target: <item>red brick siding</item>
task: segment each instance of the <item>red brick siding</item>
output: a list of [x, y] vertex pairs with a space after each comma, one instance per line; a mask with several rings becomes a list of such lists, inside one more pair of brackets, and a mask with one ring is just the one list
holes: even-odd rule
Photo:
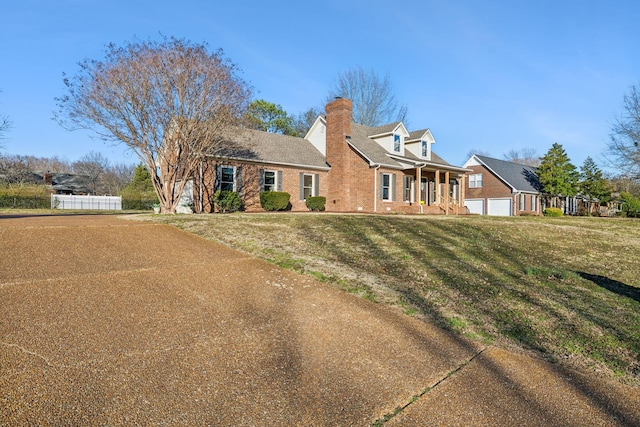
[[[260, 169], [282, 172], [282, 191], [290, 194], [291, 198], [292, 211], [308, 211], [304, 200], [299, 200], [299, 174], [302, 172], [318, 176], [320, 195], [326, 195], [327, 183], [327, 172], [308, 169], [302, 169], [283, 167], [276, 167], [236, 162], [212, 161], [203, 164], [203, 212], [208, 213], [213, 212], [213, 197], [215, 181], [216, 165], [242, 167], [241, 177], [242, 181], [241, 195], [246, 212], [256, 212], [263, 211], [259, 200], [260, 186]], [[195, 178], [194, 183], [194, 205], [197, 212], [200, 198], [199, 178]]]
[[[512, 194], [512, 189], [485, 167], [481, 165], [468, 167], [474, 172], [467, 173], [465, 188], [465, 199], [485, 199], [485, 214], [487, 207], [487, 199], [500, 198], [511, 198], [513, 207], [511, 211], [515, 210], [516, 215], [524, 212], [528, 213], [532, 213], [531, 197], [531, 193], [525, 193], [525, 209], [520, 211], [520, 194]], [[470, 188], [470, 176], [478, 173], [482, 173], [483, 181], [483, 186], [479, 188]], [[538, 196], [537, 208], [536, 213], [540, 213], [540, 197]]]

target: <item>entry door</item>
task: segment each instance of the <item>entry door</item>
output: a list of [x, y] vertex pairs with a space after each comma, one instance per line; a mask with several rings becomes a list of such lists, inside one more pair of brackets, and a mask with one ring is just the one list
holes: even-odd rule
[[420, 187], [420, 200], [424, 201], [426, 205], [427, 203], [428, 205], [428, 179], [426, 178], [421, 178]]

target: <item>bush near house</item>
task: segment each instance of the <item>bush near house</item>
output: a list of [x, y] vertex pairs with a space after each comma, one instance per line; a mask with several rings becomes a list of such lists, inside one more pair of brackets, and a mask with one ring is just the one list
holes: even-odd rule
[[561, 209], [559, 208], [555, 208], [549, 207], [551, 208], [546, 208], [544, 211], [544, 216], [551, 217], [559, 217], [563, 216], [563, 213]]
[[221, 213], [227, 213], [234, 212], [238, 211], [242, 209], [242, 200], [237, 192], [229, 191], [225, 191], [219, 190], [214, 193], [213, 197], [214, 203], [217, 209]]
[[268, 192], [260, 192], [260, 202], [263, 209], [267, 211], [282, 211], [291, 209], [290, 200], [290, 194], [285, 192], [266, 191]]
[[620, 199], [623, 203], [621, 211], [624, 213], [624, 216], [633, 218], [640, 217], [640, 199], [627, 192], [620, 192]]
[[314, 197], [308, 197], [306, 200], [306, 206], [312, 211], [325, 211], [326, 197], [320, 196], [316, 196]]

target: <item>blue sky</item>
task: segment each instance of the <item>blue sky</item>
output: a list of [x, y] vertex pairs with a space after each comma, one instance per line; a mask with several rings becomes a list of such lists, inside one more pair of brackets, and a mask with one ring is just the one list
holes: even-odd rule
[[397, 100], [408, 107], [408, 127], [412, 130], [430, 128], [437, 142], [433, 150], [453, 165], [463, 164], [470, 149], [482, 150], [499, 159], [510, 149], [534, 148], [542, 156], [555, 141], [563, 145], [573, 163], [579, 167], [588, 155], [601, 165], [613, 122], [621, 112], [622, 98], [631, 85], [639, 84], [640, 2], [633, 0], [557, 0], [553, 1], [453, 0], [376, 1], [320, 0], [312, 2], [268, 1], [174, 1], [4, 0], [0, 9], [0, 115], [8, 115], [14, 126], [6, 135], [3, 153], [59, 157], [72, 162], [90, 151], [100, 151], [114, 162], [138, 162], [123, 146], [111, 146], [91, 137], [90, 132], [67, 132], [51, 119], [56, 97], [66, 94], [61, 73], [76, 74], [78, 61], [103, 58], [105, 44], [157, 38], [160, 33], [223, 49], [226, 56], [243, 70], [242, 77], [255, 88], [255, 96], [281, 105], [291, 115], [321, 104], [337, 75], [356, 66], [374, 70], [381, 76], [389, 74]]

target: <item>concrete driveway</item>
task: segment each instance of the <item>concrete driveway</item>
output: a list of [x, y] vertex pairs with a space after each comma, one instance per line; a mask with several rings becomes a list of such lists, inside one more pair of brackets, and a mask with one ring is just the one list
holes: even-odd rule
[[164, 225], [90, 215], [84, 216], [0, 216], [0, 425], [63, 425], [368, 426], [374, 423], [403, 426], [448, 425], [640, 425], [640, 391], [558, 368], [528, 355], [470, 343], [423, 322], [211, 242]]

